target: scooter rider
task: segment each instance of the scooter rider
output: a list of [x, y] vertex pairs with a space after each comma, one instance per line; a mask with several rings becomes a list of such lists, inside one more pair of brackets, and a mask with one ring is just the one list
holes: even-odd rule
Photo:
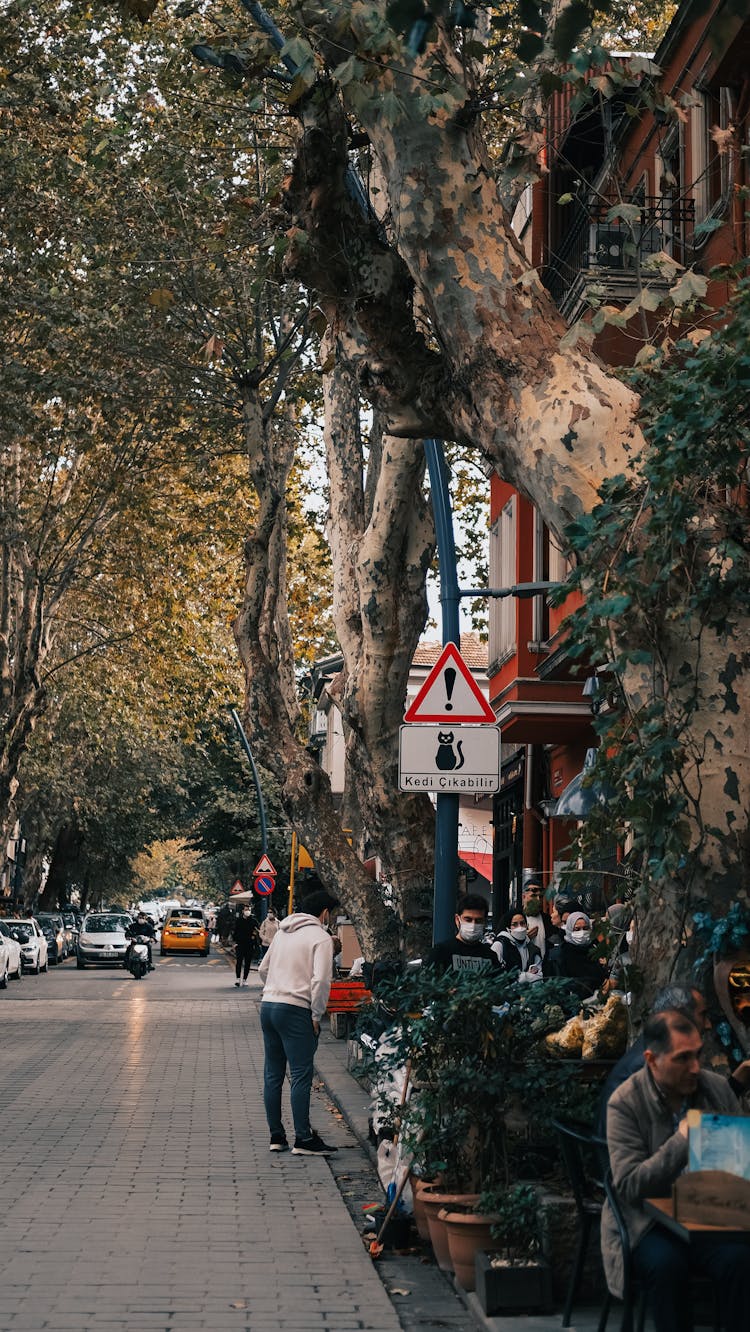
[[131, 941], [126, 952], [123, 965], [128, 969], [132, 940], [137, 937], [141, 937], [147, 940], [149, 970], [153, 970], [152, 951], [152, 943], [156, 937], [155, 929], [152, 921], [144, 911], [138, 911], [135, 922], [127, 930], [128, 937]]

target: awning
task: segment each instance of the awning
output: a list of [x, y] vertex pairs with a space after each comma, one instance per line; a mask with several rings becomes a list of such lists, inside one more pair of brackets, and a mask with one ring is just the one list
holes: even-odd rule
[[461, 861], [475, 869], [490, 885], [492, 882], [492, 852], [485, 852], [465, 851], [460, 849], [458, 854]]

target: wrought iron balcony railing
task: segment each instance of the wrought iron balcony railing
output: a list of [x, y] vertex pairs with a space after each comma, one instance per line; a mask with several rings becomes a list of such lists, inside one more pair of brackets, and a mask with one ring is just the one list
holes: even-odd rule
[[576, 198], [569, 206], [570, 224], [542, 272], [542, 280], [558, 306], [563, 306], [567, 295], [585, 273], [606, 283], [607, 274], [634, 275], [639, 261], [663, 251], [682, 262], [686, 236], [692, 229], [694, 218], [694, 201], [682, 198], [674, 199], [657, 196], [624, 201], [640, 208], [638, 221], [607, 218], [616, 201], [588, 202]]

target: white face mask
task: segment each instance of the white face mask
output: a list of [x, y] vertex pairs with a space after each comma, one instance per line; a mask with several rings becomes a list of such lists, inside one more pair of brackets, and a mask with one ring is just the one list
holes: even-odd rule
[[485, 932], [485, 925], [480, 922], [469, 922], [459, 921], [459, 934], [462, 941], [467, 942], [476, 942], [482, 939]]
[[586, 946], [590, 943], [592, 935], [591, 930], [574, 931], [571, 935], [571, 942], [577, 946]]
[[249, 910], [245, 910], [242, 914], [245, 919], [249, 918], [250, 914]]
[[511, 928], [510, 933], [512, 938], [516, 941], [521, 943], [526, 941], [528, 934], [527, 926], [517, 926]]

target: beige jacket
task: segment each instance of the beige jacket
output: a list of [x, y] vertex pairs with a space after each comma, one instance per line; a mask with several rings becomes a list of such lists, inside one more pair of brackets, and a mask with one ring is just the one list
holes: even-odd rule
[[271, 944], [279, 928], [279, 921], [273, 917], [267, 916], [261, 923], [259, 929], [259, 935], [261, 944], [267, 947]]
[[[688, 1159], [688, 1140], [675, 1130], [673, 1115], [657, 1087], [648, 1069], [645, 1065], [617, 1088], [610, 1100], [607, 1113], [607, 1138], [613, 1183], [620, 1201], [632, 1249], [655, 1223], [646, 1214], [641, 1202], [648, 1197], [669, 1197], [673, 1183], [686, 1166]], [[688, 1103], [689, 1107], [725, 1114], [743, 1113], [725, 1077], [704, 1070], [700, 1075], [698, 1088]], [[602, 1253], [608, 1287], [615, 1296], [622, 1297], [624, 1276], [622, 1250], [614, 1217], [609, 1204], [605, 1202], [601, 1225]]]

